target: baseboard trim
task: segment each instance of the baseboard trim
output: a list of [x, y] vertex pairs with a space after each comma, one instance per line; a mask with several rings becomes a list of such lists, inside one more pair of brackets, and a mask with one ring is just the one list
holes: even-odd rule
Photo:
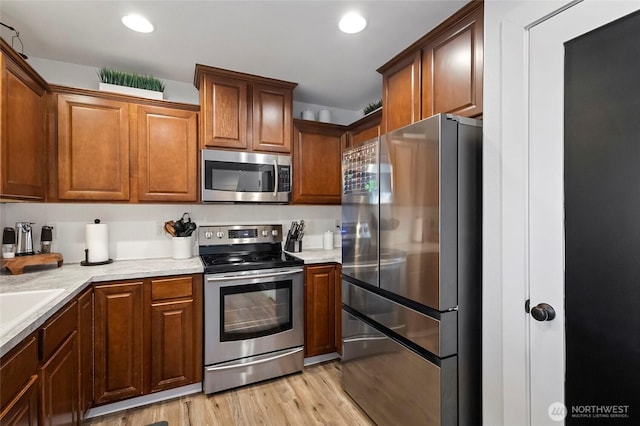
[[185, 386], [129, 399], [89, 409], [85, 417], [87, 419], [102, 416], [109, 414], [158, 402], [178, 397], [202, 392], [202, 382]]
[[309, 357], [304, 359], [304, 367], [332, 360], [341, 358], [341, 357], [337, 352], [333, 352], [333, 353], [318, 355], [319, 356]]

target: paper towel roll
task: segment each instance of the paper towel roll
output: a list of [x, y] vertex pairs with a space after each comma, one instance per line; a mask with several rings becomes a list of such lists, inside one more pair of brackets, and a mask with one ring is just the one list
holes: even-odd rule
[[333, 232], [329, 231], [324, 232], [323, 241], [323, 248], [326, 250], [332, 250], [334, 241], [333, 240], [334, 236]]
[[107, 224], [97, 223], [92, 224], [86, 224], [85, 228], [86, 246], [88, 250], [87, 261], [90, 263], [104, 262], [109, 260], [109, 243], [108, 228]]

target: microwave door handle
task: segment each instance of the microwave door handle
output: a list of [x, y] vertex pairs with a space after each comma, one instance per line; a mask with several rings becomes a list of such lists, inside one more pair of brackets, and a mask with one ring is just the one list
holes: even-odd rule
[[277, 160], [273, 160], [273, 162], [275, 173], [274, 172], [275, 178], [275, 182], [273, 196], [276, 197], [277, 197], [278, 193], [279, 175], [278, 177], [278, 165]]

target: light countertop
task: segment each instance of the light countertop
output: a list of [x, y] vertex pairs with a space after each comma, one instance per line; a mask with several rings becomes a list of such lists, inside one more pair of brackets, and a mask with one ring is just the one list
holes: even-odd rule
[[310, 264], [329, 263], [333, 262], [337, 263], [341, 263], [342, 252], [340, 247], [329, 250], [325, 250], [321, 248], [315, 249], [304, 249], [300, 252], [286, 252], [291, 255], [303, 260], [305, 265]]
[[51, 265], [27, 268], [23, 274], [17, 275], [10, 275], [3, 271], [0, 275], [0, 293], [8, 293], [41, 290], [58, 289], [64, 289], [61, 294], [44, 305], [6, 332], [0, 329], [0, 356], [2, 356], [40, 327], [61, 308], [79, 294], [92, 283], [99, 282], [150, 277], [202, 273], [203, 267], [199, 257], [195, 256], [185, 260], [175, 260], [168, 258], [158, 259], [128, 260], [116, 261], [110, 264], [97, 266], [82, 266], [78, 264], [66, 264], [59, 268], [55, 265]]
[[[35, 311], [8, 331], [0, 330], [0, 357], [5, 354], [42, 325], [60, 309], [79, 294], [92, 283], [110, 281], [162, 276], [203, 273], [203, 266], [198, 256], [183, 260], [175, 260], [170, 258], [115, 261], [111, 264], [96, 266], [82, 266], [78, 264], [65, 264], [59, 268], [55, 265], [30, 267], [21, 275], [11, 275], [4, 271], [0, 275], [0, 293], [8, 293], [55, 289], [63, 289], [62, 293]], [[310, 249], [291, 254], [303, 260], [305, 264], [314, 264], [335, 262], [341, 264], [341, 247], [332, 250]]]

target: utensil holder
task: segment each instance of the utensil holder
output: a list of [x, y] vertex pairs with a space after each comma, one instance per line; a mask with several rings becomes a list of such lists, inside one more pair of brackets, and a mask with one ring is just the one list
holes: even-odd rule
[[172, 237], [172, 259], [188, 259], [192, 257], [192, 243], [190, 235], [189, 237]]

